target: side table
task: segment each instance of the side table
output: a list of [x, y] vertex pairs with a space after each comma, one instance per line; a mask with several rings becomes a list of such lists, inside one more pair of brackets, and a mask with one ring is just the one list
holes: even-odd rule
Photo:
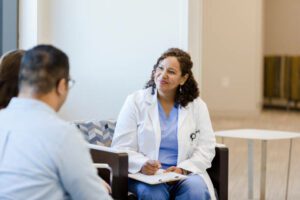
[[267, 142], [271, 140], [277, 140], [288, 139], [290, 140], [288, 160], [287, 180], [286, 185], [286, 190], [285, 199], [287, 199], [288, 195], [289, 178], [290, 174], [291, 157], [293, 138], [300, 138], [300, 133], [283, 131], [266, 130], [258, 129], [236, 129], [232, 130], [216, 131], [215, 134], [218, 137], [227, 138], [231, 138], [248, 139], [248, 198], [253, 200], [253, 140], [261, 140], [261, 165], [260, 188], [260, 199], [265, 200], [266, 196], [266, 172], [267, 150]]

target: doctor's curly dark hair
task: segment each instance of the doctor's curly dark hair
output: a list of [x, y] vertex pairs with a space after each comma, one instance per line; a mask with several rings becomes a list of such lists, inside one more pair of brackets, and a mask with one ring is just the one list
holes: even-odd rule
[[162, 60], [163, 60], [168, 57], [176, 57], [180, 65], [182, 76], [188, 74], [189, 76], [184, 85], [181, 86], [181, 93], [180, 91], [180, 87], [177, 88], [175, 99], [176, 104], [180, 105], [180, 106], [184, 107], [190, 102], [191, 102], [198, 97], [200, 92], [199, 91], [197, 83], [194, 78], [193, 74], [191, 70], [193, 66], [190, 55], [186, 52], [178, 48], [170, 48], [161, 55], [154, 66], [152, 71], [150, 80], [146, 83], [145, 88], [153, 87], [152, 88], [152, 95], [156, 94], [155, 93], [156, 85], [154, 80], [154, 76], [156, 69]]

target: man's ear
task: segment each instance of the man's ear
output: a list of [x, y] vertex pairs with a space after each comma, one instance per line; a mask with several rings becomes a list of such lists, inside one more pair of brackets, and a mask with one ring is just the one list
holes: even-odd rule
[[65, 78], [61, 79], [60, 79], [57, 85], [57, 93], [60, 95], [65, 94], [67, 90], [67, 82]]

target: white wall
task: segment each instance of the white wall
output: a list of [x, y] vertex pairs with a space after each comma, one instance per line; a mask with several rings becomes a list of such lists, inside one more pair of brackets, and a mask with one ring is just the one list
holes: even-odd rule
[[300, 1], [296, 0], [265, 0], [265, 45], [264, 54], [279, 54], [283, 55], [290, 54], [300, 54], [300, 28], [299, 23], [300, 25], [300, 19], [299, 15], [300, 11]]
[[[45, 0], [38, 2], [37, 8], [38, 18], [37, 37], [38, 43], [51, 43], [61, 48], [69, 55], [71, 64], [71, 75], [76, 80], [76, 84], [70, 92], [68, 100], [60, 113], [64, 118], [71, 120], [116, 118], [125, 99], [128, 94], [143, 87], [145, 83], [149, 78], [153, 66], [159, 55], [169, 47], [176, 47], [187, 48], [187, 1], [183, 0], [129, 0], [125, 1], [115, 0]], [[27, 47], [24, 38], [21, 46]], [[31, 10], [24, 5], [25, 12]], [[24, 30], [23, 37], [29, 34]]]
[[37, 44], [38, 42], [37, 34], [37, 30], [38, 26], [37, 21], [38, 16], [37, 15], [37, 0], [19, 0], [19, 46], [20, 48], [27, 49]]
[[262, 30], [263, 16], [263, 1], [259, 0], [247, 0], [243, 1], [237, 0], [228, 0], [224, 1], [211, 0], [207, 1], [203, 1], [203, 43], [202, 92], [204, 100], [207, 102], [212, 114], [217, 115], [247, 115], [259, 113], [262, 99], [262, 42], [263, 35]]

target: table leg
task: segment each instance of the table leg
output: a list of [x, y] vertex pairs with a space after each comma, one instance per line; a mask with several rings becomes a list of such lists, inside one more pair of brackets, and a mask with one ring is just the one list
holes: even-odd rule
[[248, 199], [253, 199], [253, 140], [249, 139], [248, 140]]
[[292, 141], [294, 140], [290, 139], [289, 155], [288, 164], [287, 176], [286, 189], [285, 199], [287, 200], [288, 198], [288, 192], [289, 182], [290, 172], [291, 162], [292, 146]]
[[260, 200], [265, 200], [266, 194], [266, 176], [267, 154], [267, 142], [266, 140], [262, 140], [261, 147], [261, 169], [260, 186]]

